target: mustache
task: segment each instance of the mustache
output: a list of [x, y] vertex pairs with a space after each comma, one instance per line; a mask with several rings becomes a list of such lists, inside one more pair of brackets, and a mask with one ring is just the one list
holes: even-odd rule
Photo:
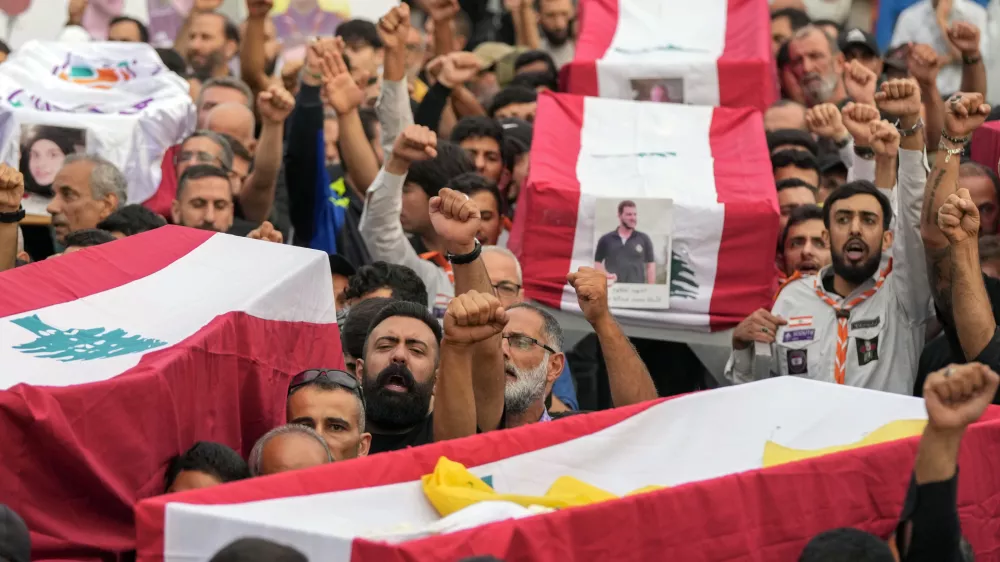
[[381, 389], [388, 385], [390, 380], [394, 378], [399, 379], [399, 384], [412, 392], [416, 386], [416, 382], [412, 373], [405, 364], [399, 363], [392, 363], [381, 371], [376, 378], [375, 383], [376, 388]]

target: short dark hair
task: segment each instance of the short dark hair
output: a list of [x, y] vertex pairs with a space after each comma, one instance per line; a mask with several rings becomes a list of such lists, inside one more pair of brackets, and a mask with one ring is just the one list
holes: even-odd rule
[[475, 170], [475, 166], [464, 150], [456, 144], [448, 141], [438, 141], [437, 146], [437, 157], [428, 160], [413, 162], [406, 177], [406, 182], [411, 182], [416, 184], [424, 190], [428, 197], [436, 196], [442, 187], [446, 187], [453, 178], [463, 173]]
[[235, 42], [239, 46], [241, 40], [239, 27], [227, 16], [220, 14], [224, 21], [224, 31], [226, 40]]
[[769, 152], [773, 152], [779, 146], [788, 145], [799, 146], [805, 148], [815, 157], [818, 153], [818, 144], [810, 133], [797, 129], [779, 129], [765, 133]]
[[618, 204], [617, 211], [619, 215], [622, 213], [625, 208], [631, 207], [635, 208], [637, 206], [635, 202], [631, 200], [623, 200]]
[[158, 228], [167, 224], [164, 218], [145, 207], [139, 204], [130, 204], [118, 209], [98, 224], [98, 228], [110, 233], [119, 232], [126, 236], [130, 236]]
[[198, 164], [188, 167], [178, 180], [175, 199], [180, 200], [180, 197], [187, 184], [191, 181], [208, 178], [218, 178], [223, 179], [228, 183], [230, 179], [226, 171], [216, 166], [205, 164]]
[[991, 182], [998, 199], [1000, 201], [1000, 179], [995, 171], [991, 168], [980, 163], [971, 161], [962, 162], [959, 168], [959, 178], [972, 177], [987, 177]]
[[526, 72], [518, 74], [510, 81], [510, 86], [516, 86], [528, 88], [537, 91], [537, 88], [543, 86], [553, 91], [558, 91], [558, 79], [556, 74], [548, 71], [536, 71], [534, 72]]
[[449, 187], [470, 197], [477, 193], [486, 192], [490, 193], [494, 198], [497, 204], [498, 214], [505, 215], [505, 209], [504, 200], [495, 182], [488, 179], [475, 172], [468, 172], [455, 177], [449, 183]]
[[346, 320], [341, 330], [341, 341], [344, 352], [355, 358], [362, 357], [369, 327], [374, 317], [386, 306], [397, 300], [392, 298], [377, 297], [365, 300], [351, 307]]
[[170, 459], [164, 480], [164, 491], [168, 490], [173, 484], [180, 472], [189, 470], [202, 472], [211, 475], [224, 483], [250, 478], [250, 473], [247, 464], [237, 452], [226, 446], [218, 443], [206, 441], [199, 441], [181, 455], [177, 455]]
[[368, 328], [368, 336], [365, 341], [364, 348], [366, 353], [368, 348], [367, 343], [372, 332], [382, 323], [388, 319], [394, 317], [407, 317], [416, 319], [421, 321], [429, 327], [433, 333], [437, 344], [440, 344], [443, 335], [441, 324], [427, 308], [417, 303], [402, 301], [397, 300], [382, 307], [379, 311], [373, 318]]
[[242, 538], [228, 544], [213, 555], [209, 562], [308, 562], [308, 558], [296, 549], [270, 540], [259, 538]]
[[352, 46], [362, 43], [375, 49], [380, 49], [384, 46], [375, 24], [367, 20], [361, 19], [353, 19], [340, 23], [335, 30], [335, 36], [342, 38], [345, 44]]
[[888, 545], [877, 537], [861, 530], [850, 528], [839, 528], [820, 533], [812, 538], [800, 554], [797, 562], [894, 562], [894, 558]]
[[95, 246], [115, 241], [116, 240], [110, 232], [96, 228], [91, 229], [84, 229], [71, 232], [65, 236], [64, 248], [77, 247], [83, 248]]
[[780, 18], [788, 18], [793, 32], [812, 23], [819, 23], [817, 22], [812, 22], [807, 13], [801, 10], [794, 8], [785, 8], [771, 13], [771, 22]]
[[781, 234], [778, 247], [783, 249], [791, 228], [805, 222], [812, 220], [818, 220], [823, 221], [823, 211], [821, 207], [817, 205], [811, 205], [807, 204], [794, 208], [789, 215], [788, 220], [784, 229]]
[[814, 195], [818, 194], [818, 187], [800, 178], [787, 178], [776, 182], [776, 190], [779, 192], [786, 189], [801, 188], [806, 188], [812, 191]]
[[499, 149], [502, 160], [504, 160], [504, 129], [497, 120], [486, 116], [479, 115], [464, 117], [457, 122], [451, 133], [450, 140], [458, 145], [463, 141], [470, 138], [490, 138], [496, 141]]
[[147, 26], [137, 19], [124, 15], [120, 15], [111, 19], [108, 25], [108, 28], [122, 22], [129, 22], [135, 24], [138, 30], [141, 42], [148, 43], [149, 41], [149, 34]]
[[772, 170], [789, 166], [801, 169], [810, 170], [814, 170], [818, 176], [820, 172], [817, 158], [811, 154], [802, 151], [791, 149], [787, 149], [775, 153], [771, 155]]
[[234, 157], [238, 157], [249, 162], [252, 166], [254, 159], [248, 148], [240, 141], [228, 133], [217, 133], [228, 142], [230, 147], [232, 150]]
[[157, 48], [156, 51], [164, 65], [169, 70], [183, 77], [186, 76], [187, 70], [187, 66], [182, 56], [175, 50], [171, 48]]
[[360, 267], [355, 274], [349, 278], [344, 294], [345, 299], [351, 300], [359, 298], [381, 288], [388, 288], [392, 291], [393, 299], [416, 303], [428, 307], [428, 296], [426, 286], [421, 278], [411, 268], [401, 265], [378, 261], [371, 264]]
[[488, 116], [495, 117], [497, 111], [513, 104], [530, 103], [537, 102], [538, 93], [533, 89], [522, 86], [508, 86], [496, 94], [488, 109]]
[[[788, 65], [791, 62], [789, 48], [789, 41], [786, 41], [781, 44], [778, 51], [775, 56], [776, 64], [779, 71]], [[784, 97], [787, 93], [782, 91], [783, 98], [779, 101], [787, 100], [787, 97]]]
[[890, 226], [893, 215], [892, 207], [889, 200], [872, 182], [865, 180], [857, 180], [844, 184], [829, 194], [823, 206], [823, 216], [824, 224], [829, 230], [831, 217], [832, 208], [835, 202], [861, 194], [873, 196], [880, 204], [883, 214], [883, 229], [888, 230]]
[[551, 55], [545, 51], [539, 50], [529, 50], [517, 56], [514, 62], [514, 68], [515, 74], [520, 68], [536, 62], [544, 62], [553, 75], [558, 75], [558, 69]]

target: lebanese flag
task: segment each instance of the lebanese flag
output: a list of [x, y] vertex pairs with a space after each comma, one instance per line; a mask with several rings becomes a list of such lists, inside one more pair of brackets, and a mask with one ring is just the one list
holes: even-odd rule
[[[841, 526], [857, 527], [884, 537], [894, 530], [908, 486], [919, 437], [915, 436], [762, 469], [768, 442], [797, 449], [813, 449], [853, 443], [892, 421], [927, 419], [922, 399], [790, 377], [782, 377], [506, 430], [215, 487], [141, 501], [136, 510], [140, 560], [206, 560], [227, 543], [245, 536], [263, 537], [291, 545], [311, 559], [335, 562], [456, 561], [472, 555], [493, 555], [508, 561], [561, 562], [567, 560], [795, 560], [805, 543], [818, 532]], [[461, 463], [499, 493], [541, 496], [558, 477], [569, 476], [618, 496], [652, 484], [668, 488], [524, 518], [474, 524], [473, 528], [416, 539], [412, 536], [441, 520], [424, 493], [420, 477], [432, 473], [440, 456]], [[1000, 455], [1000, 412], [994, 406], [964, 436], [960, 460], [959, 507], [963, 532], [980, 555], [1000, 549], [1000, 514], [989, 501], [1000, 493], [992, 459]]]
[[624, 99], [639, 99], [712, 106], [739, 107], [748, 106], [763, 110], [779, 98], [776, 73], [771, 47], [770, 17], [767, 3], [756, 0], [701, 0], [695, 4], [660, 0], [579, 0], [580, 24], [574, 59], [561, 70], [563, 90], [577, 94]]
[[594, 264], [597, 202], [601, 199], [660, 198], [673, 200], [670, 310], [617, 310], [615, 315], [649, 327], [675, 327], [708, 331], [730, 328], [758, 308], [770, 306], [775, 284], [774, 263], [779, 225], [777, 197], [760, 113], [750, 109], [715, 108], [627, 101], [544, 93], [539, 98], [529, 177], [519, 199], [509, 246], [521, 260], [526, 296], [555, 308], [579, 311], [575, 293], [566, 282], [566, 273]]
[[84, 559], [135, 548], [133, 506], [137, 500], [162, 493], [167, 461], [200, 440], [218, 441], [246, 454], [260, 435], [283, 422], [288, 379], [302, 369], [343, 366], [328, 260], [321, 252], [180, 227], [169, 227], [0, 273], [0, 497], [24, 518], [32, 533], [33, 559]]

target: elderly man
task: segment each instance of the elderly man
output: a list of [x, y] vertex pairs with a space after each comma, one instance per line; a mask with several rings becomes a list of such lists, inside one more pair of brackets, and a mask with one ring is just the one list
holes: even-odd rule
[[847, 100], [848, 94], [841, 76], [844, 71], [845, 61], [836, 41], [819, 28], [812, 25], [808, 25], [795, 32], [789, 42], [789, 57], [792, 73], [801, 88], [808, 106], [829, 102], [838, 104]]
[[298, 424], [288, 424], [271, 430], [258, 440], [252, 449], [248, 462], [252, 477], [263, 476], [318, 466], [327, 463], [334, 462], [334, 458], [323, 437], [310, 427]]
[[96, 228], [98, 224], [127, 202], [127, 182], [123, 174], [109, 161], [96, 155], [74, 154], [67, 157], [53, 182], [54, 197], [46, 209], [52, 216], [52, 222], [58, 243], [63, 245], [67, 234], [79, 230]]
[[358, 380], [351, 374], [337, 370], [314, 369], [301, 372], [293, 377], [289, 385], [286, 413], [288, 423], [310, 427], [322, 436], [333, 454], [334, 459], [338, 461], [367, 455], [373, 436], [365, 431], [365, 403]]

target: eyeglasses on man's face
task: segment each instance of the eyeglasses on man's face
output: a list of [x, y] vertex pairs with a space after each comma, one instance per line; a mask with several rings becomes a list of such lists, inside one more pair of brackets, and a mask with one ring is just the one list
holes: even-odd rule
[[538, 340], [529, 336], [522, 334], [508, 334], [502, 336], [503, 340], [506, 340], [511, 349], [516, 349], [522, 351], [530, 351], [534, 346], [538, 346], [553, 354], [557, 353], [554, 349]]
[[493, 285], [493, 286], [499, 296], [503, 296], [512, 298], [516, 298], [518, 296], [522, 286], [512, 282], [506, 281], [502, 281]]

